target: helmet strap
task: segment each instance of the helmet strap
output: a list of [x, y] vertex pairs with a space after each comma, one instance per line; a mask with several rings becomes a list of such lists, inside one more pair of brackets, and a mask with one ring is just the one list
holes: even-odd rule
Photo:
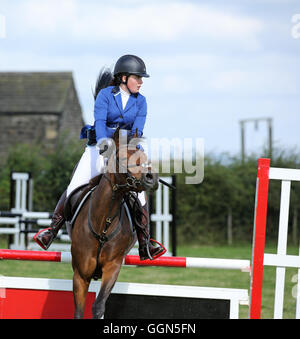
[[[128, 84], [128, 78], [130, 75], [131, 74], [126, 75], [128, 74], [124, 75], [126, 76], [126, 80], [124, 82], [121, 78], [121, 84], [127, 85], [126, 86], [130, 94], [133, 94], [128, 87], [127, 82]], [[123, 76], [122, 77], [123, 79]]]

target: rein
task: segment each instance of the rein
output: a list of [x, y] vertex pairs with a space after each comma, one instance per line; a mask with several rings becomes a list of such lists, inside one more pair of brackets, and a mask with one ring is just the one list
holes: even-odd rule
[[[114, 232], [108, 236], [106, 234], [108, 230], [108, 229], [113, 221], [117, 216], [119, 214], [122, 203], [121, 203], [114, 216], [108, 217], [107, 218], [106, 216], [104, 229], [101, 234], [99, 234], [95, 231], [91, 221], [92, 205], [93, 194], [91, 194], [90, 203], [89, 201], [88, 221], [88, 225], [90, 230], [94, 237], [98, 240], [100, 245], [100, 249], [103, 247], [104, 243], [111, 239], [119, 230], [119, 226]], [[111, 213], [114, 201], [116, 197], [116, 193], [117, 189], [113, 186], [112, 187], [113, 191], [112, 196], [111, 203], [110, 203], [108, 215], [111, 215]], [[105, 178], [107, 178], [106, 175]]]
[[121, 206], [123, 203], [123, 201], [120, 203], [116, 213], [112, 216], [110, 216], [116, 196], [118, 189], [114, 184], [113, 186], [110, 179], [104, 174], [103, 176], [110, 182], [112, 189], [112, 196], [109, 208], [108, 216], [105, 220], [105, 225], [103, 230], [101, 234], [99, 234], [95, 231], [91, 221], [92, 207], [93, 192], [92, 192], [89, 203], [88, 218], [88, 226], [90, 231], [95, 238], [98, 242], [98, 246], [96, 260], [96, 267], [93, 278], [96, 280], [101, 277], [101, 270], [99, 270], [99, 257], [101, 250], [106, 242], [107, 242], [120, 232], [122, 217], [119, 216], [119, 222], [117, 226], [114, 231], [107, 235], [107, 232], [113, 221], [121, 212]]

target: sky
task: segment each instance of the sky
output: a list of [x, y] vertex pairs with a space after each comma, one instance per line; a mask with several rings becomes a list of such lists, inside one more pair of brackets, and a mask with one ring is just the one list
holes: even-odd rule
[[[171, 0], [84, 0], [0, 0], [0, 71], [72, 71], [86, 123], [93, 123], [93, 109], [94, 103], [92, 93], [98, 73], [103, 66], [112, 67], [121, 55], [132, 54], [140, 56], [145, 62], [150, 78], [145, 79], [141, 92], [147, 98], [148, 114], [144, 132], [145, 137], [160, 138], [203, 138], [206, 152], [238, 154], [240, 150], [240, 120], [258, 118], [273, 118], [274, 146], [290, 150], [298, 147], [300, 139], [300, 0], [231, 0], [215, 1]], [[256, 126], [252, 123], [246, 123], [246, 153], [257, 152], [267, 141], [267, 123], [262, 121]]]

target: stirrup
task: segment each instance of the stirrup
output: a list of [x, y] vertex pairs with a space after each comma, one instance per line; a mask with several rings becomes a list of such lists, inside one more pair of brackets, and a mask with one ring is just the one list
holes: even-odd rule
[[153, 260], [161, 256], [167, 252], [166, 248], [160, 243], [158, 241], [151, 238], [150, 241], [155, 243], [159, 245], [163, 250], [164, 251], [160, 252], [152, 257], [153, 259], [151, 260]]
[[[34, 241], [41, 247], [45, 250], [47, 250], [49, 248], [53, 241], [55, 236], [53, 232], [53, 229], [50, 227], [48, 227], [48, 228], [40, 230], [40, 231], [33, 236]], [[46, 231], [48, 230], [53, 234], [52, 239], [49, 240], [48, 244], [43, 243], [43, 242], [39, 240], [41, 239], [38, 239], [39, 234]]]
[[[143, 249], [143, 251], [145, 255], [141, 255], [141, 253], [139, 250], [140, 259], [141, 261], [146, 260], [154, 260], [162, 255], [166, 253], [166, 248], [161, 244], [157, 241], [153, 239], [149, 239], [149, 240], [145, 245]], [[149, 243], [152, 242], [153, 242], [159, 245], [159, 247], [152, 247], [155, 249], [159, 249], [160, 246], [161, 251], [156, 254], [152, 256], [150, 252]]]

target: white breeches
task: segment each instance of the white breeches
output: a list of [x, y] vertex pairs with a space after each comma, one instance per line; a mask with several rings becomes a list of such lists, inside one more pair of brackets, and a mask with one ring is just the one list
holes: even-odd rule
[[[86, 146], [85, 150], [78, 164], [74, 174], [69, 185], [67, 189], [67, 198], [73, 190], [82, 185], [86, 184], [94, 177], [104, 172], [105, 165], [104, 161], [104, 157], [99, 154], [99, 149], [95, 146]], [[138, 197], [143, 207], [146, 203], [145, 196], [145, 192], [140, 192], [142, 193], [138, 193]]]

